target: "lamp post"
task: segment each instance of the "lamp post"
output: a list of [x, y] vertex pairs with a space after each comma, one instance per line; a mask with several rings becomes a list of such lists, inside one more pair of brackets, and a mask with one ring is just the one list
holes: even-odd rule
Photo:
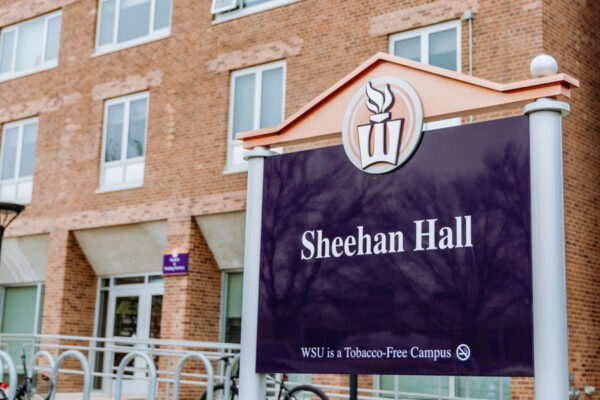
[[1, 255], [2, 241], [3, 236], [5, 230], [8, 226], [25, 208], [25, 206], [19, 204], [11, 203], [0, 202], [0, 253]]

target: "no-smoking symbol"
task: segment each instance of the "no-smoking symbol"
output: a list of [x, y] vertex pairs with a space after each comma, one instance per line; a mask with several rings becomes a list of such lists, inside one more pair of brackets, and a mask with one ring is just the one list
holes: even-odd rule
[[466, 361], [470, 358], [471, 352], [469, 346], [465, 344], [462, 344], [457, 347], [456, 351], [456, 355], [458, 359], [462, 361]]

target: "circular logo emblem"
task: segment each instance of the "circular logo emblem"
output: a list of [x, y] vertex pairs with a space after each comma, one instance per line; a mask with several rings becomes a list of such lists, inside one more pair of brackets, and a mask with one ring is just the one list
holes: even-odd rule
[[405, 81], [395, 77], [380, 77], [369, 82], [354, 95], [345, 112], [342, 130], [342, 138], [345, 151], [351, 162], [358, 168], [368, 173], [375, 174], [381, 174], [389, 172], [397, 168], [407, 161], [414, 152], [421, 138], [422, 132], [423, 112], [421, 102], [414, 88]]
[[471, 352], [469, 346], [465, 344], [462, 344], [457, 347], [456, 351], [456, 355], [458, 359], [462, 361], [466, 361], [470, 358]]

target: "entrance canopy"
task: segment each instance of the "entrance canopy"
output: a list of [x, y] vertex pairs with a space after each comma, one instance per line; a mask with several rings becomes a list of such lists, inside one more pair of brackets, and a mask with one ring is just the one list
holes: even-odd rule
[[524, 105], [530, 101], [544, 97], [563, 99], [570, 97], [570, 88], [579, 86], [578, 80], [563, 73], [549, 75], [512, 83], [502, 84], [395, 56], [383, 53], [377, 54], [283, 122], [276, 126], [238, 134], [236, 138], [244, 141], [244, 147], [248, 149], [258, 146], [267, 146], [274, 147], [324, 139], [340, 133], [345, 110], [355, 92], [374, 78], [387, 75], [399, 77], [411, 84], [419, 95], [423, 106], [424, 122], [429, 122], [454, 117], [500, 110], [506, 108]]

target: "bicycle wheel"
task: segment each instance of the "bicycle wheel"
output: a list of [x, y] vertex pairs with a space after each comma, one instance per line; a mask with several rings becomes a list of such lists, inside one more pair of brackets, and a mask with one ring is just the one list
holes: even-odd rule
[[[213, 400], [225, 400], [224, 397], [224, 386], [222, 383], [214, 386], [213, 393]], [[228, 400], [237, 400], [238, 398], [238, 391], [237, 387], [233, 386], [231, 388], [230, 395], [230, 399]], [[207, 395], [205, 391], [201, 396], [200, 400], [206, 400]]]
[[318, 399], [325, 400], [330, 400], [319, 388], [309, 385], [299, 385], [290, 390], [286, 395], [286, 399], [291, 400], [314, 400]]

